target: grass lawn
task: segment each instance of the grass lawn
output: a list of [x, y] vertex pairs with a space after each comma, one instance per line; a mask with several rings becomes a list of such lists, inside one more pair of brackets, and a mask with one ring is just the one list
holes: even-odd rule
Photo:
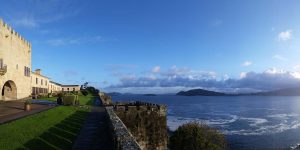
[[82, 108], [70, 106], [60, 106], [44, 112], [43, 112], [21, 119], [0, 126], [0, 148], [5, 150], [20, 149], [35, 149], [39, 150], [56, 149], [63, 149], [63, 150], [72, 148], [72, 143], [75, 139], [81, 128], [88, 114], [89, 110]]
[[93, 101], [95, 98], [93, 95], [89, 94], [87, 96], [79, 95], [79, 101], [80, 105], [93, 105]]
[[46, 97], [42, 98], [38, 98], [38, 100], [42, 100], [55, 101], [56, 102], [57, 97], [53, 97], [47, 98], [49, 97]]
[[[91, 106], [93, 103], [94, 98], [96, 98], [91, 94], [86, 95], [88, 96], [79, 95], [79, 101], [80, 105], [87, 105]], [[40, 98], [40, 100], [47, 100], [56, 102], [57, 97], [53, 97], [49, 98], [45, 97], [47, 98]]]
[[[21, 150], [25, 149], [36, 150], [60, 149], [63, 150], [68, 149], [72, 149], [72, 145], [78, 134], [84, 122], [90, 111], [89, 107], [82, 108], [73, 106], [59, 106], [44, 112], [43, 112], [23, 118], [0, 126], [0, 150], [10, 150], [17, 149]], [[79, 97], [80, 105], [92, 105], [95, 97], [90, 94], [86, 96], [80, 95]], [[57, 101], [55, 96], [51, 98], [41, 98], [41, 100]]]

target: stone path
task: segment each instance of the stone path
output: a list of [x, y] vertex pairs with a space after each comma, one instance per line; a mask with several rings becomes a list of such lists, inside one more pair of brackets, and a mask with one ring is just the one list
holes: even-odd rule
[[4, 102], [0, 104], [0, 124], [2, 124], [19, 119], [27, 116], [41, 112], [52, 108], [56, 106], [47, 105], [31, 104], [31, 110], [29, 111], [24, 111], [24, 102], [20, 101], [7, 101], [9, 102]]
[[106, 114], [105, 109], [102, 105], [100, 99], [96, 99], [94, 102], [94, 106], [92, 107], [92, 111], [85, 124], [81, 130], [73, 146], [73, 150], [112, 150], [113, 146], [112, 141], [110, 136], [110, 132], [107, 121], [107, 112]]

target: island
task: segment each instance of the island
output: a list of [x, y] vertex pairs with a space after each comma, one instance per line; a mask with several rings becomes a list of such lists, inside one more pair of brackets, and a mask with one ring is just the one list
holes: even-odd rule
[[191, 90], [185, 91], [181, 91], [176, 94], [176, 95], [183, 96], [225, 96], [226, 94], [224, 93], [211, 91], [202, 89], [193, 89]]

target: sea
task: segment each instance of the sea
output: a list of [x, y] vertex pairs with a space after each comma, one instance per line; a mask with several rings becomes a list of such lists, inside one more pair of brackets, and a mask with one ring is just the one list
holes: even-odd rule
[[150, 96], [140, 95], [133, 95], [124, 95], [112, 96], [113, 101], [143, 101], [167, 105], [167, 123], [170, 130], [174, 131], [182, 124], [192, 121], [197, 121], [205, 123], [212, 127], [216, 128], [225, 134], [226, 140], [228, 144], [228, 149], [233, 150], [286, 150], [291, 149], [300, 143], [300, 97], [288, 96], [187, 96], [165, 95]]

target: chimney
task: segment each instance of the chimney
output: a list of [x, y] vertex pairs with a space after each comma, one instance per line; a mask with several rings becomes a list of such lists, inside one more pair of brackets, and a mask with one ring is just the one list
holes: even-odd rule
[[41, 75], [41, 69], [36, 69], [35, 72], [35, 74]]

